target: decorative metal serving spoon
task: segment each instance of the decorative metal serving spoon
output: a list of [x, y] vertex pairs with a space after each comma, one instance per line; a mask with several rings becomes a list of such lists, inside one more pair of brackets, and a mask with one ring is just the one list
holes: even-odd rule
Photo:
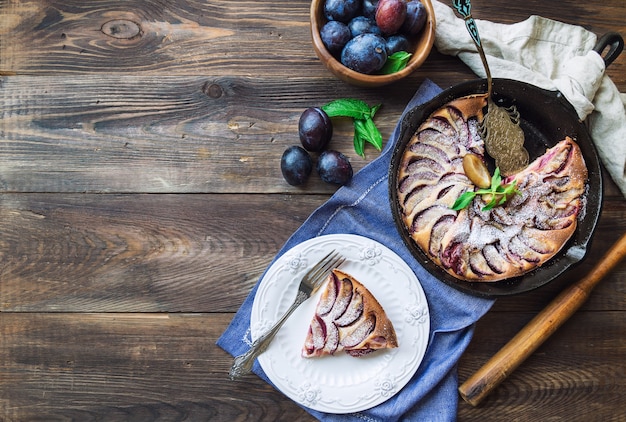
[[487, 75], [487, 111], [480, 123], [480, 127], [487, 152], [494, 160], [501, 173], [506, 176], [516, 173], [526, 167], [529, 161], [528, 151], [524, 148], [524, 133], [520, 126], [520, 116], [515, 105], [507, 108], [496, 105], [492, 96], [492, 77], [483, 48], [476, 23], [471, 14], [471, 0], [452, 0], [453, 6], [464, 19], [466, 27], [478, 51]]

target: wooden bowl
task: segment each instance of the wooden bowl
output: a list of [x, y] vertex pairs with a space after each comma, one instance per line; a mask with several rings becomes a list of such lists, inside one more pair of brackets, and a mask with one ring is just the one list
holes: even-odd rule
[[419, 68], [429, 55], [435, 38], [435, 13], [430, 0], [421, 0], [427, 13], [427, 18], [423, 29], [415, 38], [410, 40], [414, 48], [410, 60], [405, 68], [392, 74], [379, 75], [375, 74], [370, 75], [357, 72], [341, 64], [326, 48], [320, 36], [320, 29], [328, 21], [324, 15], [324, 0], [312, 0], [310, 10], [310, 25], [314, 49], [318, 57], [330, 71], [340, 79], [350, 84], [365, 87], [376, 87], [390, 84], [406, 77]]

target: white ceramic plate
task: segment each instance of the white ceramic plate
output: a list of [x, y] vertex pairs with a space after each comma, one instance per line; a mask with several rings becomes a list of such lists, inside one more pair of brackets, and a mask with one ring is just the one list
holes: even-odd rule
[[357, 235], [336, 234], [317, 237], [299, 244], [280, 257], [269, 269], [261, 281], [251, 311], [251, 337], [256, 339], [270, 327], [288, 308], [294, 300], [302, 276], [332, 249], [339, 250], [348, 260], [340, 268], [352, 275], [369, 289], [385, 310], [396, 331], [399, 347], [395, 349], [381, 350], [359, 358], [352, 357], [344, 353], [320, 358], [302, 358], [301, 352], [319, 297], [319, 292], [299, 307], [280, 330], [267, 350], [257, 360], [273, 384], [288, 397], [302, 405], [315, 410], [332, 413], [351, 413], [371, 408], [391, 398], [406, 385], [420, 365], [428, 343], [430, 322], [428, 306], [424, 292], [417, 278], [405, 262], [391, 250], [376, 241]]

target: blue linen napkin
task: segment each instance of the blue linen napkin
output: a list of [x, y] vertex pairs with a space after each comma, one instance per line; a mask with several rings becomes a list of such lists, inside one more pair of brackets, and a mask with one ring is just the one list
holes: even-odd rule
[[[392, 215], [388, 189], [388, 172], [393, 148], [400, 131], [399, 123], [380, 156], [359, 171], [348, 185], [342, 187], [324, 204], [316, 210], [290, 238], [281, 249], [274, 260], [301, 242], [318, 236], [330, 234], [355, 234], [373, 239], [388, 247], [403, 259], [415, 273], [425, 292], [429, 306], [431, 320], [429, 342], [425, 355], [416, 373], [405, 387], [392, 398], [373, 408], [356, 413], [340, 415], [321, 412], [304, 407], [312, 415], [322, 421], [402, 421], [415, 420], [438, 421], [456, 421], [458, 398], [457, 363], [473, 335], [474, 325], [492, 306], [494, 300], [471, 296], [455, 289], [434, 278], [415, 259], [404, 244], [397, 230]], [[250, 315], [258, 283], [244, 302], [227, 329], [217, 341], [217, 345], [234, 356], [244, 353], [250, 348]], [[425, 80], [406, 107], [405, 111], [431, 99], [442, 90], [430, 80]], [[270, 382], [257, 361], [252, 370], [263, 379]]]

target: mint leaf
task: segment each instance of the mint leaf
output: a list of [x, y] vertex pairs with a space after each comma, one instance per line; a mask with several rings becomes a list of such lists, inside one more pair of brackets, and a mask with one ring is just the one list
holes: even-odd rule
[[366, 133], [365, 122], [364, 120], [354, 120], [354, 138], [353, 142], [355, 151], [360, 157], [365, 157], [364, 151], [365, 141], [363, 134]]
[[497, 196], [493, 195], [491, 200], [487, 205], [482, 208], [482, 211], [487, 211], [493, 209], [496, 205], [496, 197]]
[[476, 195], [477, 193], [473, 191], [467, 191], [457, 198], [457, 199], [451, 208], [456, 211], [458, 211], [465, 208], [470, 205], [470, 204]]
[[372, 144], [379, 152], [382, 148], [382, 136], [371, 118], [364, 119], [366, 120], [356, 119], [354, 121], [354, 142], [355, 152], [364, 158], [364, 148], [365, 142]]
[[490, 188], [484, 189], [479, 189], [475, 191], [468, 191], [459, 196], [454, 203], [451, 208], [456, 211], [463, 209], [470, 205], [474, 198], [478, 195], [491, 194], [491, 199], [482, 209], [482, 211], [487, 211], [493, 209], [494, 207], [502, 205], [508, 201], [509, 197], [515, 194], [519, 194], [516, 180], [514, 180], [510, 183], [503, 186], [499, 168], [496, 168], [491, 179], [491, 184]]
[[509, 196], [513, 194], [520, 194], [520, 193], [517, 189], [517, 181], [515, 180], [513, 180], [510, 184], [506, 185], [503, 192], [505, 195]]
[[364, 150], [365, 142], [372, 144], [378, 151], [382, 151], [382, 145], [383, 141], [381, 133], [374, 123], [373, 118], [382, 105], [380, 104], [370, 107], [368, 104], [361, 100], [350, 98], [344, 98], [331, 101], [320, 108], [331, 118], [336, 117], [348, 117], [353, 119], [354, 129], [354, 140], [353, 140], [355, 152], [362, 157], [365, 157]]
[[382, 104], [377, 104], [371, 108], [370, 115], [371, 118], [375, 118], [374, 117], [376, 113], [380, 108]]
[[400, 51], [395, 53], [388, 57], [383, 67], [380, 71], [380, 73], [385, 74], [391, 74], [400, 71], [406, 67], [411, 56], [411, 54], [404, 51]]
[[372, 119], [369, 118], [365, 120], [364, 126], [366, 131], [366, 133], [362, 136], [380, 152], [382, 148], [382, 136]]
[[345, 98], [332, 101], [320, 108], [330, 117], [351, 117], [355, 119], [364, 119], [369, 116], [371, 116], [371, 109], [368, 104], [361, 100], [349, 98]]
[[501, 183], [501, 179], [499, 166], [495, 168], [494, 173], [491, 180], [491, 188], [493, 189], [497, 189], [497, 188]]

